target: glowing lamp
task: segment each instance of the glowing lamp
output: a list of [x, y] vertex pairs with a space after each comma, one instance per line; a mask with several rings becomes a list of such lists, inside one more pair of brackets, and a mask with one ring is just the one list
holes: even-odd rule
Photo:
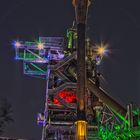
[[101, 42], [100, 44], [96, 44], [95, 47], [96, 47], [96, 51], [97, 55], [102, 56], [100, 57], [106, 56], [109, 51], [108, 49], [109, 45], [109, 44]]
[[39, 42], [37, 45], [38, 48], [40, 49], [44, 49], [44, 43]]
[[21, 45], [20, 41], [15, 41], [14, 44], [14, 46], [18, 48], [18, 47], [22, 46]]
[[106, 49], [103, 47], [98, 47], [97, 50], [97, 54], [101, 56], [102, 56], [106, 53]]
[[37, 120], [37, 124], [42, 126], [44, 122], [45, 118], [44, 114], [42, 113], [38, 113]]
[[87, 122], [82, 120], [81, 120], [79, 121], [78, 121], [74, 124], [76, 124], [76, 140], [87, 140], [87, 129], [86, 131], [87, 127]]

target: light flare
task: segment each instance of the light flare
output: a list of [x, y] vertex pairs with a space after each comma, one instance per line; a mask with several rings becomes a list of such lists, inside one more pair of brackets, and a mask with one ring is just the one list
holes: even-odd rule
[[106, 51], [104, 47], [100, 47], [97, 49], [97, 53], [102, 56], [103, 55], [104, 55]]
[[101, 44], [96, 45], [96, 49], [97, 55], [101, 56], [102, 57], [106, 55], [107, 55], [108, 49], [108, 44], [101, 43]]
[[20, 41], [14, 41], [14, 43], [13, 43], [16, 48], [17, 46], [17, 48], [21, 46], [22, 45]]
[[44, 49], [45, 45], [44, 47], [44, 43], [39, 42], [37, 45], [38, 49]]

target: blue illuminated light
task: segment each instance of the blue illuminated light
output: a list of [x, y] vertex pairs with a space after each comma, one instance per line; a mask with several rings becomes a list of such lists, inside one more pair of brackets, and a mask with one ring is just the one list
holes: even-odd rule
[[20, 41], [16, 40], [18, 41], [15, 41], [12, 43], [14, 47], [19, 48], [17, 47], [21, 47], [21, 45], [22, 45]]

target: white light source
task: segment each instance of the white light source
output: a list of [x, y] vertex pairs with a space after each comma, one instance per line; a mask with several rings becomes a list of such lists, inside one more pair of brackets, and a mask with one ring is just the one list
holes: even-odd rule
[[107, 54], [108, 51], [107, 47], [108, 49], [108, 44], [104, 44], [103, 43], [96, 45], [96, 49], [97, 55], [101, 56], [102, 57]]
[[20, 41], [15, 41], [14, 44], [14, 46], [18, 48], [18, 47], [22, 46], [21, 45]]
[[97, 50], [97, 54], [103, 56], [105, 54], [106, 50], [104, 47], [98, 47]]
[[44, 49], [44, 43], [39, 42], [37, 45], [38, 48], [40, 49]]

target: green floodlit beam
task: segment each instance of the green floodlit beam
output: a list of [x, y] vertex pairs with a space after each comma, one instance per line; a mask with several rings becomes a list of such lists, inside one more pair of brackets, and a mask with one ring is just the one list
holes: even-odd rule
[[36, 54], [29, 50], [27, 50], [27, 52], [31, 52], [30, 53], [38, 58], [42, 58], [40, 56]]
[[129, 125], [129, 123], [127, 119], [126, 121], [126, 117], [125, 117], [116, 111], [112, 108], [112, 112], [116, 115], [123, 121], [128, 125]]
[[25, 44], [31, 44], [29, 45], [35, 44], [35, 42], [25, 41]]
[[116, 115], [128, 125], [129, 125], [128, 119], [127, 121], [126, 118], [122, 115], [121, 114], [114, 110], [112, 110]]
[[68, 47], [69, 49], [72, 48], [72, 32], [68, 31], [67, 32], [68, 43]]
[[72, 48], [72, 45], [71, 40], [73, 39], [69, 39], [68, 44], [68, 49]]
[[44, 73], [46, 73], [46, 72], [34, 64], [32, 62], [31, 65], [40, 71]]
[[19, 53], [18, 58], [20, 58], [24, 60], [33, 60], [37, 58], [36, 56], [30, 53], [25, 53], [27, 54], [23, 53]]
[[34, 42], [25, 41], [25, 43], [24, 44], [29, 46], [32, 47], [30, 46], [35, 46], [37, 44]]
[[129, 124], [125, 117], [126, 117], [126, 115], [127, 111], [119, 104], [108, 95], [100, 88], [96, 87], [95, 83], [91, 80], [89, 78], [88, 80], [88, 86], [89, 90], [95, 94], [98, 98], [104, 102], [104, 104], [106, 104], [117, 116], [127, 124]]
[[[37, 58], [42, 58], [40, 56], [28, 50], [26, 51], [28, 52], [21, 53], [17, 53], [18, 58], [22, 58], [24, 60], [31, 60]], [[19, 55], [18, 56], [18, 54], [19, 54]], [[30, 57], [30, 58], [29, 59], [29, 57]], [[32, 58], [31, 59], [31, 57], [32, 57]]]
[[131, 130], [127, 131], [122, 131], [122, 133], [117, 135], [116, 136], [120, 138], [126, 137], [127, 138], [135, 138], [140, 137], [140, 127], [137, 127], [133, 128]]
[[72, 41], [77, 39], [77, 33], [76, 32], [67, 30], [67, 34], [68, 42], [68, 47], [69, 49], [72, 48]]
[[39, 36], [38, 42], [41, 43], [42, 43], [42, 41], [40, 37]]

